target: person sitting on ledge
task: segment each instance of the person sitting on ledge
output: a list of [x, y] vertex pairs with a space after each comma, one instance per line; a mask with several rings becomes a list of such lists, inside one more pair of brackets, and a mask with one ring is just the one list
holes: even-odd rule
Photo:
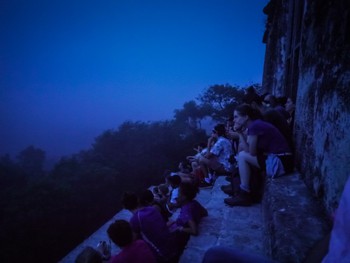
[[171, 232], [176, 232], [176, 237], [180, 251], [184, 248], [190, 236], [191, 235], [198, 236], [198, 226], [202, 218], [208, 215], [208, 211], [196, 200], [194, 200], [198, 192], [198, 187], [191, 183], [181, 183], [179, 189], [178, 203], [181, 207], [180, 213], [176, 221], [167, 223]]
[[243, 136], [240, 136], [244, 150], [238, 153], [237, 159], [241, 184], [240, 185], [239, 193], [236, 196], [224, 199], [225, 203], [231, 206], [248, 206], [252, 204], [250, 192], [251, 172], [251, 166], [256, 167], [262, 170], [266, 168], [265, 162], [269, 154], [274, 154], [279, 158], [283, 166], [285, 173], [289, 173], [293, 171], [293, 157], [288, 143], [286, 139], [275, 126], [267, 122], [261, 120], [261, 113], [245, 103], [237, 107], [234, 112], [234, 120], [237, 131], [242, 131], [247, 129], [247, 139], [245, 142]]
[[[199, 163], [202, 170], [204, 176], [204, 180], [200, 186], [200, 187], [211, 186], [214, 180], [213, 175], [208, 172], [208, 170], [212, 170], [218, 174], [226, 174], [230, 173], [232, 169], [230, 161], [230, 158], [233, 152], [231, 142], [226, 137], [226, 128], [224, 124], [219, 124], [214, 127], [211, 137], [208, 140], [207, 153], [199, 158]], [[214, 140], [216, 142], [213, 144]]]
[[157, 261], [162, 262], [176, 262], [178, 255], [178, 248], [174, 244], [175, 237], [170, 232], [167, 226], [165, 221], [160, 213], [154, 207], [150, 206], [143, 207], [139, 205], [138, 198], [135, 193], [126, 192], [123, 196], [122, 201], [124, 208], [128, 210], [133, 214], [130, 220], [130, 225], [132, 230], [136, 237], [144, 240], [151, 248], [156, 255]]
[[155, 263], [156, 259], [152, 251], [145, 241], [141, 240], [133, 240], [133, 234], [130, 225], [127, 221], [123, 220], [117, 220], [110, 225], [107, 231], [109, 237], [117, 246], [121, 248], [121, 252], [118, 254], [112, 257], [109, 263], [121, 263], [125, 262], [134, 263], [144, 262]]

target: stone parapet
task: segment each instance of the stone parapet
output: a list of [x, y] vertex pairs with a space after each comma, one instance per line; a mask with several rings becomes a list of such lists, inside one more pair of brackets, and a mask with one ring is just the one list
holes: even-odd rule
[[264, 245], [267, 256], [279, 262], [290, 262], [297, 263], [303, 261], [312, 247], [329, 233], [330, 229], [325, 210], [322, 206], [319, 200], [313, 197], [300, 177], [298, 172], [290, 175], [274, 179], [268, 179], [265, 184], [265, 190], [262, 204], [264, 227]]

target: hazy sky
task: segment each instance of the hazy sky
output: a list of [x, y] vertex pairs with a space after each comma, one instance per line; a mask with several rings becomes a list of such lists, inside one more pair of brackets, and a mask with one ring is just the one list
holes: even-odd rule
[[44, 1], [30, 0], [0, 0], [0, 154], [6, 153], [15, 154], [31, 144], [46, 151], [48, 156], [68, 154], [89, 148], [95, 137], [107, 129], [115, 129], [125, 120], [138, 121], [149, 121], [171, 119], [175, 109], [181, 109], [184, 102], [194, 99], [205, 89], [214, 84], [237, 84], [241, 86], [261, 81], [265, 46], [262, 41], [266, 18], [262, 10], [269, 0], [214, 0], [206, 1], [183, 0], [98, 0], [94, 1], [68, 0], [48, 0]]

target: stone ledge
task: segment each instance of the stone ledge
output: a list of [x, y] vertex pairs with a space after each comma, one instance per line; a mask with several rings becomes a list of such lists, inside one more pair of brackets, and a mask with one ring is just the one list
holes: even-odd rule
[[329, 224], [326, 218], [325, 212], [319, 201], [313, 197], [300, 177], [298, 173], [274, 179], [268, 179], [265, 184], [265, 190], [262, 205], [264, 225], [264, 245], [267, 256], [279, 262], [292, 262], [294, 263], [303, 262], [307, 254], [317, 241], [323, 238], [330, 230]]
[[201, 189], [197, 199], [207, 208], [209, 215], [200, 222], [199, 229], [199, 235], [191, 237], [181, 258], [180, 263], [201, 263], [206, 250], [214, 246], [225, 246], [239, 249], [248, 253], [253, 253], [263, 255], [263, 230], [261, 204], [256, 204], [250, 207], [230, 207], [225, 205], [223, 200], [228, 196], [221, 191], [220, 186], [228, 184], [224, 177], [219, 177], [216, 181], [213, 189]]

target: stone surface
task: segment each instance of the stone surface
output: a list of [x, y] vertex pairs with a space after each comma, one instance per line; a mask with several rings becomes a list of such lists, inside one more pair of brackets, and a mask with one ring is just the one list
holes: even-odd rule
[[317, 241], [323, 238], [330, 230], [323, 208], [317, 200], [311, 195], [303, 181], [299, 178], [299, 174], [296, 173], [291, 175], [268, 180], [265, 185], [265, 191], [263, 201], [265, 251], [267, 251], [268, 256], [279, 262], [294, 262], [292, 263], [302, 262], [307, 254]]
[[227, 181], [223, 177], [219, 177], [216, 181], [215, 186], [211, 189], [205, 189], [200, 192], [198, 199], [208, 210], [209, 216], [201, 222], [199, 230], [199, 235], [190, 239], [184, 252], [180, 260], [181, 263], [194, 262], [201, 262], [205, 252], [210, 247], [219, 245], [238, 248], [244, 251], [260, 254], [264, 254], [262, 241], [263, 239], [262, 232], [263, 234], [261, 203], [250, 207], [229, 207], [224, 204], [223, 199], [227, 197], [220, 189], [220, 185], [226, 185]]
[[[225, 205], [223, 199], [227, 196], [220, 190], [220, 186], [227, 184], [225, 177], [219, 177], [216, 181], [215, 186], [211, 189], [202, 189], [196, 199], [208, 209], [209, 216], [203, 219], [199, 227], [199, 235], [191, 237], [183, 254], [180, 260], [181, 263], [200, 263], [206, 250], [212, 246], [221, 245], [232, 247], [236, 247], [249, 252], [263, 254], [262, 233], [262, 218], [261, 205], [259, 204], [249, 207], [238, 207], [232, 208]], [[92, 235], [60, 261], [62, 263], [66, 263], [73, 262], [77, 255], [87, 246], [96, 247], [97, 243], [102, 240], [109, 240], [106, 231], [109, 225], [117, 219], [123, 219], [128, 220], [132, 216], [127, 210], [122, 210]], [[112, 244], [112, 254], [118, 253], [121, 250]], [[176, 219], [177, 212], [172, 216]]]
[[[212, 189], [202, 189], [196, 199], [207, 208], [209, 215], [203, 219], [199, 227], [199, 235], [191, 237], [180, 260], [181, 263], [201, 263], [206, 249], [218, 245], [237, 248], [242, 251], [266, 256], [280, 262], [302, 262], [310, 248], [330, 230], [325, 219], [324, 212], [318, 201], [313, 198], [298, 174], [296, 173], [292, 175], [266, 181], [264, 199], [262, 204], [257, 204], [250, 207], [229, 207], [224, 204], [223, 199], [227, 196], [220, 190], [220, 186], [228, 184], [224, 177], [219, 177]], [[109, 240], [106, 231], [109, 225], [117, 219], [129, 220], [131, 215], [127, 210], [122, 210], [92, 235], [59, 262], [72, 262], [85, 246], [95, 247], [100, 240]], [[121, 250], [112, 244], [112, 254], [117, 253]], [[174, 214], [175, 219], [179, 212]]]

